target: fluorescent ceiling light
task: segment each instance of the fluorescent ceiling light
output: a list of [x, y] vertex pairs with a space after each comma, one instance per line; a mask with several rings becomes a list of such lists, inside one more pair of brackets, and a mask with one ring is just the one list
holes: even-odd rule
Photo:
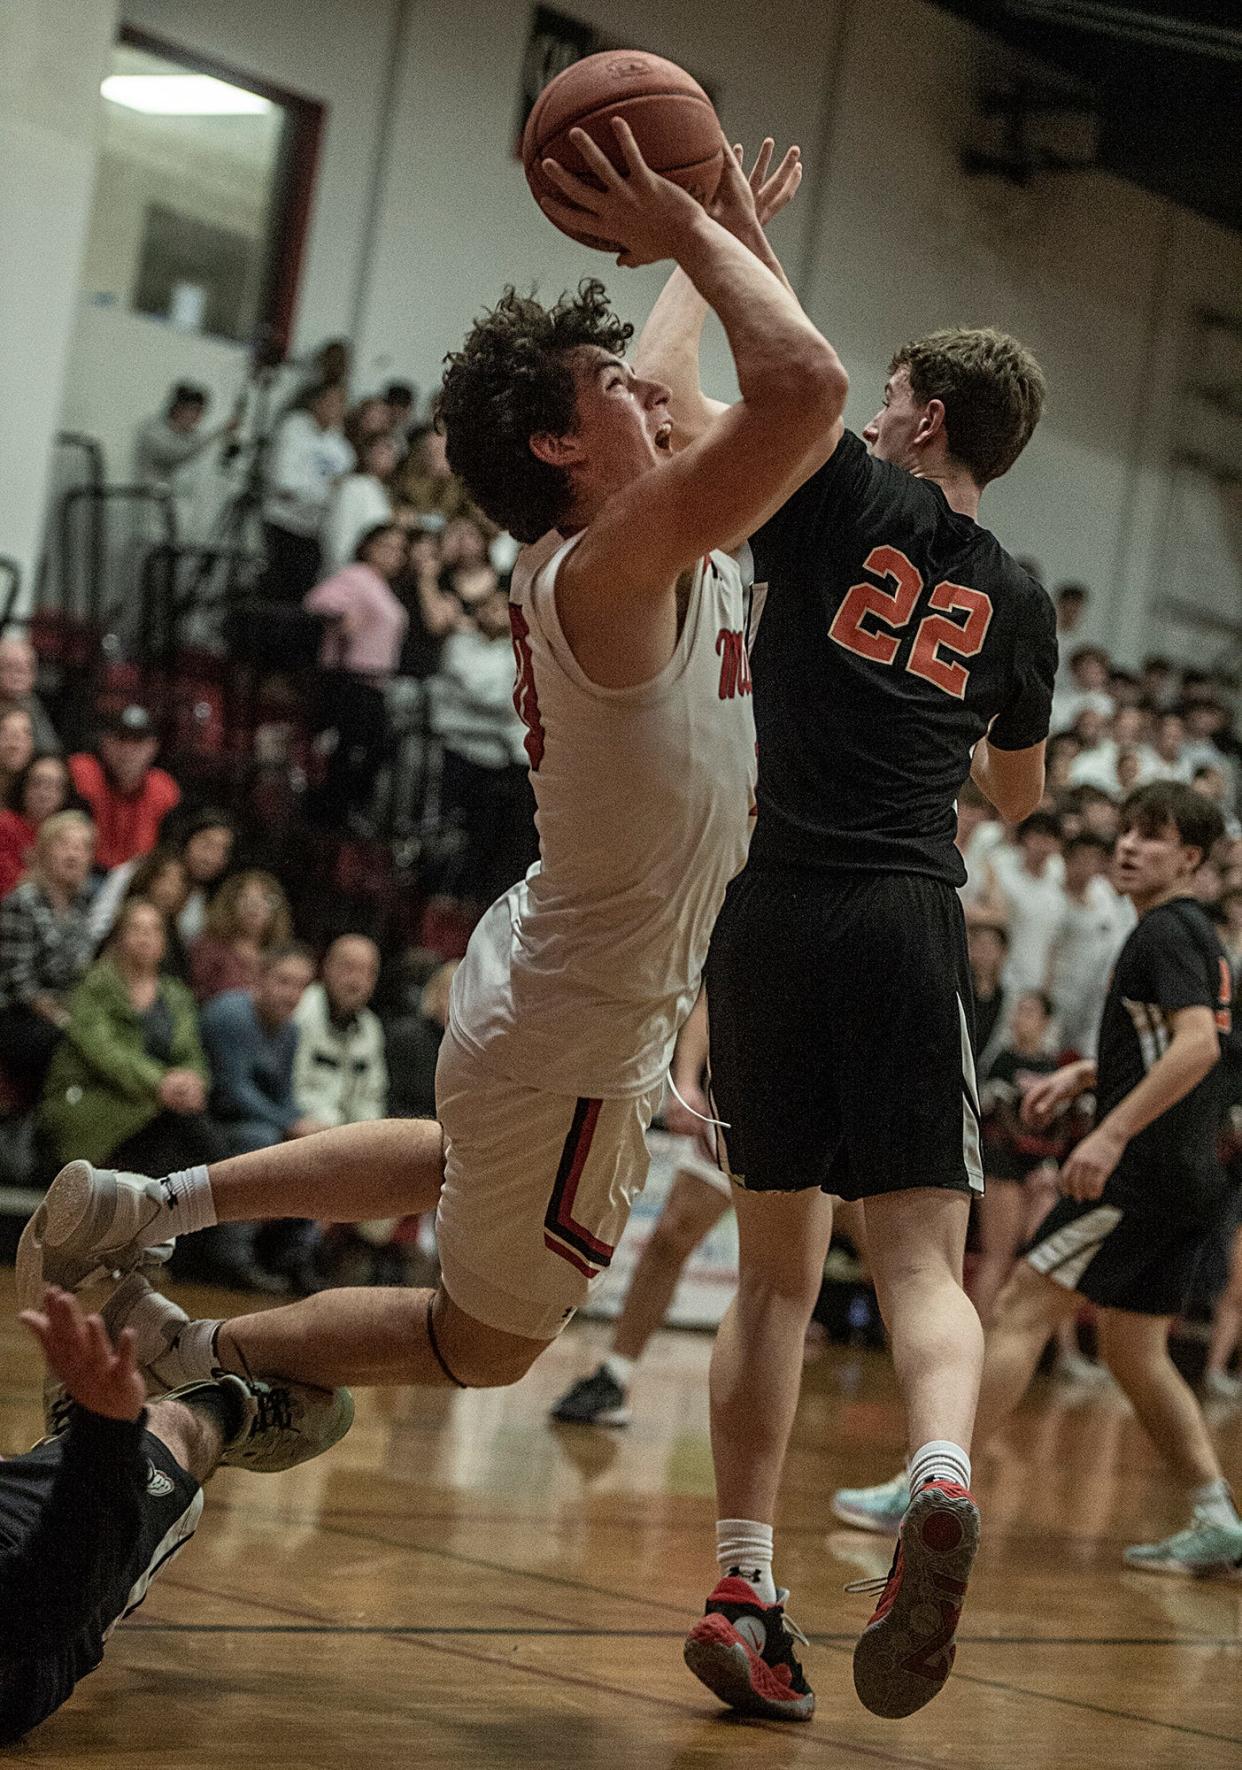
[[136, 111], [154, 115], [186, 116], [193, 115], [263, 115], [273, 108], [271, 102], [256, 94], [206, 75], [144, 75], [111, 75], [104, 79], [101, 88], [102, 96], [109, 101]]

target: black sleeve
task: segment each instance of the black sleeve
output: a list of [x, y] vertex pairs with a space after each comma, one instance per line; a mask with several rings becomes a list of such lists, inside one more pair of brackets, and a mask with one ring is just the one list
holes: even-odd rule
[[1016, 637], [1013, 677], [1008, 701], [993, 722], [988, 734], [988, 743], [1000, 750], [1022, 750], [1036, 745], [1048, 737], [1053, 692], [1058, 656], [1054, 610], [1050, 599], [1042, 589], [1036, 588]]
[[806, 548], [808, 533], [831, 518], [843, 502], [857, 495], [873, 464], [864, 442], [846, 429], [832, 456], [797, 490], [751, 538], [755, 583], [767, 583], [791, 557]]
[[1181, 913], [1171, 908], [1145, 927], [1140, 924], [1132, 968], [1125, 982], [1136, 998], [1172, 1013], [1196, 1005], [1216, 1009], [1219, 990], [1219, 967]]
[[63, 1445], [63, 1454], [44, 1505], [24, 1538], [0, 1551], [0, 1659], [28, 1658], [62, 1645], [66, 1636], [83, 1625], [85, 1616], [111, 1572], [129, 1561], [140, 1524], [145, 1465], [142, 1450], [145, 1415], [137, 1422], [109, 1420], [75, 1408]]

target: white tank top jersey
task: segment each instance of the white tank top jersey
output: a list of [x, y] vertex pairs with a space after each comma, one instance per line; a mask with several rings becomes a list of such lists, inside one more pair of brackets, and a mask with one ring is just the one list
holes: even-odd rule
[[671, 660], [655, 679], [618, 691], [594, 685], [577, 664], [561, 629], [555, 598], [556, 573], [575, 543], [554, 532], [523, 551], [514, 568], [509, 602], [518, 670], [514, 701], [527, 727], [526, 745], [537, 808], [541, 860], [481, 918], [453, 983], [450, 1023], [455, 1035], [513, 1081], [576, 1097], [619, 1098], [642, 1094], [662, 1080], [677, 1033], [696, 999], [710, 935], [729, 881], [745, 863], [754, 798], [755, 743], [747, 646], [751, 572], [749, 554], [711, 553], [695, 568], [682, 632]]

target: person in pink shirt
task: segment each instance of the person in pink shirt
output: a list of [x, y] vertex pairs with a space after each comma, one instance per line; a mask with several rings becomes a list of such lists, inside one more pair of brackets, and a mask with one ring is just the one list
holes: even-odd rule
[[383, 687], [397, 668], [409, 618], [392, 585], [407, 570], [409, 542], [404, 530], [390, 523], [371, 528], [360, 540], [355, 560], [313, 588], [303, 600], [308, 613], [333, 617], [324, 638], [321, 662], [327, 674], [324, 682], [323, 725], [336, 730], [337, 740], [318, 807], [322, 820], [339, 826], [370, 801], [376, 769], [389, 738]]

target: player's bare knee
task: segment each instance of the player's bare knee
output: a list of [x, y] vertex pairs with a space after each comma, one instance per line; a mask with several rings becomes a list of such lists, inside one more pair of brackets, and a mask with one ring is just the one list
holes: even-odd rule
[[993, 1317], [994, 1329], [1017, 1331], [1045, 1326], [1050, 1329], [1068, 1309], [1071, 1294], [1040, 1273], [1024, 1260], [1018, 1263], [998, 1295]]
[[520, 1337], [494, 1328], [469, 1316], [455, 1306], [442, 1287], [435, 1295], [428, 1318], [429, 1336], [435, 1356], [443, 1371], [460, 1388], [508, 1387], [520, 1381], [546, 1347], [547, 1342]]

